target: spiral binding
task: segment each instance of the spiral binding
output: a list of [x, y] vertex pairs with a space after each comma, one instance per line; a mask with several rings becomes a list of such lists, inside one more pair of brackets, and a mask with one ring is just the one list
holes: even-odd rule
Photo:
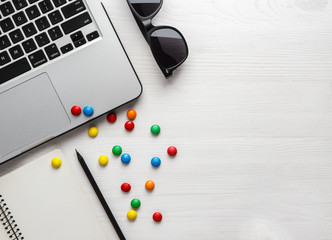
[[14, 240], [23, 240], [24, 238], [20, 230], [15, 222], [11, 213], [5, 201], [2, 196], [1, 194], [0, 196], [0, 220], [1, 224], [4, 228], [6, 232], [9, 236], [9, 239]]

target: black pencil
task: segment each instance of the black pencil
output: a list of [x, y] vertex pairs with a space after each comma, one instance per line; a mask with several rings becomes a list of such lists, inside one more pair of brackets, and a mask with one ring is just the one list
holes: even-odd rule
[[99, 188], [90, 171], [82, 156], [79, 154], [77, 150], [76, 151], [77, 157], [83, 169], [93, 188], [101, 203], [111, 222], [120, 239], [121, 240], [125, 240], [125, 238], [119, 226], [108, 205]]

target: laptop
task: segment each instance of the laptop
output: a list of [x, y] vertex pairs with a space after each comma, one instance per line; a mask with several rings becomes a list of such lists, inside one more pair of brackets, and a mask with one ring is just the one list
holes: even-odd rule
[[[140, 96], [143, 88], [125, 52], [101, 0], [0, 0], [0, 164], [42, 143], [81, 125], [103, 114]], [[81, 114], [77, 115], [77, 107], [74, 115], [71, 110], [74, 105], [82, 110]], [[84, 114], [87, 105], [88, 112]]]

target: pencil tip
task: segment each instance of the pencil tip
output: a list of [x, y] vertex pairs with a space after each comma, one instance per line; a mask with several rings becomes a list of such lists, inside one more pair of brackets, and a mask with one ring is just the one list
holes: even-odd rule
[[79, 152], [78, 153], [77, 149], [75, 149], [77, 157], [80, 158], [81, 156]]

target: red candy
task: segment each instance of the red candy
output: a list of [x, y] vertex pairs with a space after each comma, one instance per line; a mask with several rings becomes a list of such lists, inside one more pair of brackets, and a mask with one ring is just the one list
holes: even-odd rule
[[135, 123], [131, 121], [127, 121], [124, 126], [125, 126], [125, 129], [129, 131], [133, 130], [135, 126], [134, 124]]
[[153, 215], [153, 220], [157, 222], [160, 222], [162, 219], [162, 214], [159, 212], [155, 212]]
[[129, 192], [131, 189], [131, 185], [127, 183], [123, 183], [121, 186], [121, 190], [124, 192]]
[[114, 113], [109, 113], [107, 116], [107, 121], [111, 123], [114, 123], [116, 121], [117, 117]]
[[171, 156], [175, 156], [177, 154], [177, 150], [176, 147], [172, 146], [171, 146], [167, 149], [167, 153]]
[[71, 113], [75, 116], [77, 116], [81, 114], [81, 110], [80, 106], [74, 105], [71, 109]]

